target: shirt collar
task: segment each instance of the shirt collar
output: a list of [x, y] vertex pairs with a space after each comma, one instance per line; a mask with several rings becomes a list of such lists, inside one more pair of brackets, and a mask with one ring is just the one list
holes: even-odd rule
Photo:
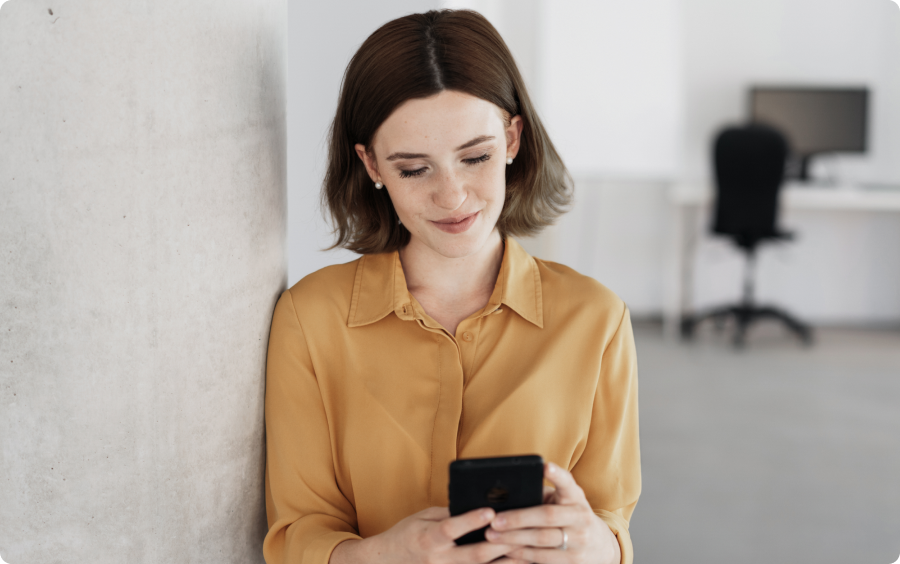
[[[417, 319], [413, 304], [414, 299], [408, 291], [398, 251], [388, 253], [372, 254], [361, 257], [357, 270], [352, 293], [348, 327], [358, 327], [376, 322], [393, 312], [402, 320]], [[490, 299], [484, 310], [485, 314], [493, 312], [503, 304], [511, 308], [524, 319], [541, 328], [543, 324], [541, 279], [537, 264], [515, 239], [507, 238], [499, 275]]]

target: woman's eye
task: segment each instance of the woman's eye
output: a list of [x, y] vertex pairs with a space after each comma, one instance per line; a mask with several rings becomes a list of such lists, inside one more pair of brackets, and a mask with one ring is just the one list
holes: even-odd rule
[[400, 178], [409, 178], [421, 175], [427, 169], [423, 168], [412, 170], [400, 170]]
[[472, 165], [487, 161], [491, 157], [487, 153], [475, 158], [466, 159], [462, 160], [467, 164]]

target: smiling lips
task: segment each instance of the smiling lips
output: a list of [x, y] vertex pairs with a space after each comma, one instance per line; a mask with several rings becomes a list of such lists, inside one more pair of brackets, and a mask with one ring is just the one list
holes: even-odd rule
[[476, 212], [469, 215], [458, 218], [452, 218], [432, 222], [437, 228], [447, 233], [456, 234], [464, 232], [468, 230], [474, 222], [480, 212]]

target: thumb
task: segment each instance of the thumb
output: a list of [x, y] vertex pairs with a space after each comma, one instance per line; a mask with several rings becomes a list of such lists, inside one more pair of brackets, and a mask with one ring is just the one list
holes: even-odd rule
[[549, 461], [545, 466], [545, 478], [555, 485], [556, 489], [555, 495], [557, 503], [563, 505], [584, 503], [586, 500], [583, 490], [578, 485], [571, 473], [555, 464]]

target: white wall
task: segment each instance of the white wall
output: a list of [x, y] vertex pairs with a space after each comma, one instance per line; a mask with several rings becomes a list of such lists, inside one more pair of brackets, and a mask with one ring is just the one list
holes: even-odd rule
[[663, 279], [660, 268], [665, 258], [665, 240], [667, 225], [659, 219], [665, 217], [667, 183], [653, 180], [605, 180], [593, 178], [576, 178], [575, 202], [572, 210], [538, 240], [524, 240], [525, 247], [536, 256], [544, 256], [577, 269], [582, 273], [593, 277], [614, 291], [625, 300], [634, 317], [645, 317], [659, 315], [663, 292]]
[[635, 316], [655, 314], [662, 300], [662, 278], [659, 273], [663, 247], [664, 181], [678, 176], [682, 163], [683, 99], [679, 0], [654, 0], [603, 2], [587, 0], [541, 1], [540, 63], [542, 113], [552, 138], [576, 180], [575, 206], [545, 238], [552, 237], [550, 245], [525, 245], [535, 253], [569, 265], [607, 285], [625, 299]]
[[383, 23], [407, 14], [437, 8], [439, 2], [424, 0], [348, 0], [337, 2], [312, 2], [289, 0], [287, 135], [288, 231], [288, 284], [292, 285], [304, 276], [327, 265], [354, 260], [359, 255], [343, 250], [323, 252], [333, 241], [319, 205], [319, 195], [327, 158], [326, 142], [328, 131], [336, 109], [341, 80], [347, 64], [361, 43]]
[[543, 112], [549, 131], [573, 174], [580, 177], [620, 178], [669, 178], [677, 174], [681, 164], [682, 76], [680, 47], [679, 4], [677, 0], [654, 0], [603, 2], [588, 0], [555, 0], [541, 2], [542, 35], [540, 39], [541, 96]]

